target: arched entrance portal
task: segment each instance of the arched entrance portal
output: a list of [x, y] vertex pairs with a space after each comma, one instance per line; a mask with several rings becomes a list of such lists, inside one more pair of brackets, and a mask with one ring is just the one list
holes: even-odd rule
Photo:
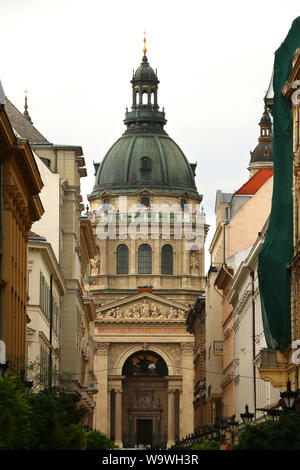
[[[122, 383], [123, 392], [122, 395], [122, 439], [124, 447], [133, 447], [137, 445], [148, 445], [158, 448], [162, 448], [166, 447], [168, 440], [168, 388], [169, 384], [168, 375], [168, 368], [166, 363], [160, 355], [152, 351], [139, 350], [128, 357], [123, 366], [122, 371], [123, 378]], [[178, 435], [179, 419], [179, 397], [176, 396], [173, 410], [174, 416], [175, 434]]]

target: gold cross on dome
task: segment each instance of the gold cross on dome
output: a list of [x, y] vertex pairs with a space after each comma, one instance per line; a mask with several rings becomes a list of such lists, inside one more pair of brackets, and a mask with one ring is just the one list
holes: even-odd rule
[[145, 55], [147, 51], [146, 44], [146, 31], [144, 31], [144, 46], [143, 51]]

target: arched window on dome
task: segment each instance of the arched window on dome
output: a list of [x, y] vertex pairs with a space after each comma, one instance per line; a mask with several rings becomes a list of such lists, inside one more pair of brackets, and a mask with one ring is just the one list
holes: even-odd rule
[[148, 156], [145, 156], [141, 157], [141, 165], [140, 169], [143, 170], [151, 170], [151, 160]]
[[117, 274], [128, 274], [129, 268], [129, 250], [127, 246], [128, 245], [122, 244], [118, 246], [117, 251]]
[[173, 249], [171, 245], [166, 244], [162, 247], [161, 256], [161, 270], [162, 274], [173, 274]]
[[138, 250], [138, 273], [141, 274], [151, 274], [152, 272], [152, 250], [150, 246], [146, 244], [141, 244]]

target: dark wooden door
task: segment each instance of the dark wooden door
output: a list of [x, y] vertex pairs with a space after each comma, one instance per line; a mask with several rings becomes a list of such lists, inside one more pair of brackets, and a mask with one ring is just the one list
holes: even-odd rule
[[138, 419], [137, 422], [137, 444], [148, 444], [152, 445], [153, 441], [153, 420], [151, 419]]

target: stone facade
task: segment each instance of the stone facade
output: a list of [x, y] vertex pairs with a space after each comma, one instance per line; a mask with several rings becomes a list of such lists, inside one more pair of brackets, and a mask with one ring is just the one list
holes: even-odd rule
[[19, 374], [21, 369], [25, 368], [26, 354], [26, 327], [28, 319], [27, 312], [27, 244], [29, 232], [34, 221], [39, 220], [44, 212], [39, 195], [43, 185], [35, 160], [27, 140], [16, 137], [13, 126], [9, 119], [4, 105], [1, 105], [0, 114], [0, 155], [1, 189], [1, 258], [0, 287], [1, 291], [0, 314], [0, 326], [1, 352], [5, 349], [6, 355], [1, 357], [1, 361], [9, 360], [9, 369], [11, 373]]

